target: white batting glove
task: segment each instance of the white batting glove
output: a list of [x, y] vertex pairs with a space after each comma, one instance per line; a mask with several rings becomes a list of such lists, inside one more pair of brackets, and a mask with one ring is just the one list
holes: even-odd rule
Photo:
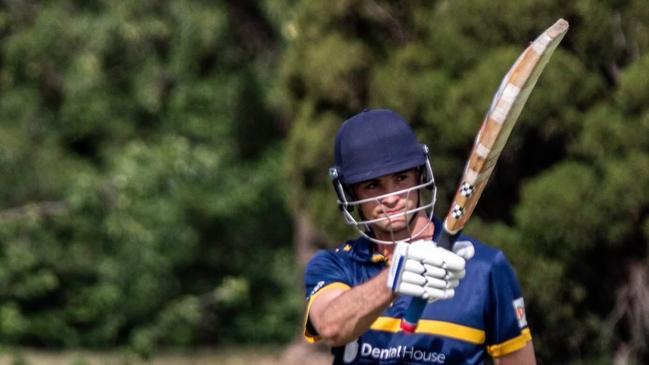
[[473, 245], [458, 245], [458, 250], [462, 255], [437, 247], [435, 242], [421, 240], [409, 244], [404, 242], [398, 243], [393, 252], [387, 286], [400, 295], [409, 295], [422, 298], [431, 302], [436, 300], [453, 298], [454, 294], [454, 289], [459, 285], [459, 281], [465, 276], [466, 257], [471, 258], [474, 252]]

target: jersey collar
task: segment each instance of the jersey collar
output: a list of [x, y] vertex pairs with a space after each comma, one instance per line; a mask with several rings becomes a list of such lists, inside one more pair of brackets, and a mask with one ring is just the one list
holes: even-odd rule
[[[382, 254], [376, 253], [374, 249], [375, 245], [372, 241], [362, 236], [355, 240], [346, 242], [343, 246], [343, 250], [349, 252], [351, 258], [357, 261], [365, 263], [383, 263], [387, 261]], [[433, 223], [435, 228], [433, 234], [434, 240], [437, 240], [441, 227], [442, 223], [437, 217], [433, 217]]]

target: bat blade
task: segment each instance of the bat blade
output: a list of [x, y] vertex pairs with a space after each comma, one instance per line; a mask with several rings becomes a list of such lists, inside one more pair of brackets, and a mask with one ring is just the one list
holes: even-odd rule
[[[443, 229], [437, 239], [437, 244], [441, 247], [451, 250], [455, 241], [471, 216], [523, 107], [547, 63], [569, 28], [568, 22], [563, 19], [559, 19], [532, 42], [523, 52], [515, 62], [503, 79], [497, 91], [481, 126], [466, 164], [461, 180], [443, 224]], [[418, 321], [427, 302], [420, 298], [414, 298], [401, 322], [401, 329], [410, 334], [416, 331]]]
[[525, 49], [503, 79], [479, 130], [467, 162], [459, 185], [448, 213], [445, 218], [444, 225], [445, 230], [452, 235], [457, 234], [463, 228], [470, 217], [492, 173], [498, 159], [525, 104], [541, 73], [549, 61], [554, 51], [568, 30], [568, 24], [564, 19], [560, 19], [545, 31]]

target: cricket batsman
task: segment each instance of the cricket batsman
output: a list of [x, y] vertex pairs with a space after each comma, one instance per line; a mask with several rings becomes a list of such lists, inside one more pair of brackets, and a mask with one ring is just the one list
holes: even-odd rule
[[[436, 193], [436, 187], [427, 147], [419, 142], [407, 122], [393, 110], [377, 109], [363, 111], [345, 121], [337, 133], [334, 149], [335, 165], [329, 171], [345, 222], [359, 229], [359, 236], [342, 243], [335, 250], [319, 250], [307, 265], [305, 273], [306, 307], [304, 334], [308, 342], [324, 341], [331, 346], [335, 364], [483, 364], [489, 357], [498, 365], [536, 363], [531, 333], [526, 319], [524, 301], [516, 276], [504, 253], [461, 233], [450, 251], [437, 247], [435, 242], [442, 229], [441, 220], [433, 215]], [[413, 334], [401, 330], [400, 322], [413, 298], [421, 298], [427, 302]]]

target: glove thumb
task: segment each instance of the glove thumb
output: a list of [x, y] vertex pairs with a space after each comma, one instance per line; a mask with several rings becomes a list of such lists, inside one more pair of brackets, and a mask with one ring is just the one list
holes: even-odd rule
[[454, 245], [453, 246], [453, 252], [457, 255], [467, 260], [471, 259], [474, 255], [475, 253], [475, 249], [473, 243], [469, 241], [464, 240], [466, 241], [456, 241]]

